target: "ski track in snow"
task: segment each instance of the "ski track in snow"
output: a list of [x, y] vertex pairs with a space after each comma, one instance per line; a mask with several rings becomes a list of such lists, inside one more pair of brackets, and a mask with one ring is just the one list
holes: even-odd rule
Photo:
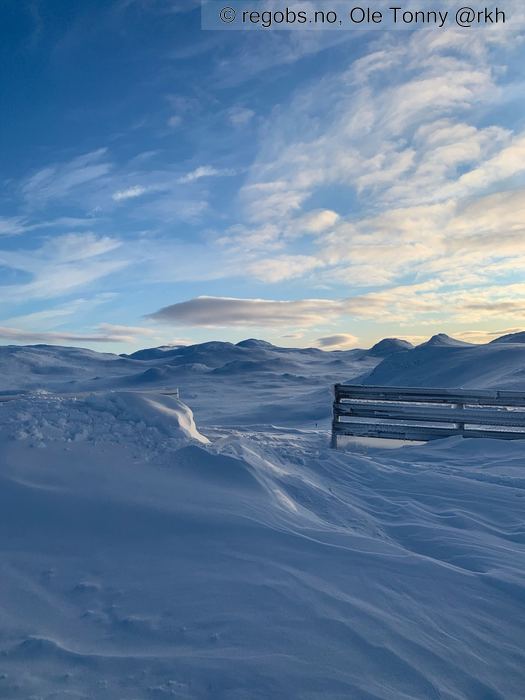
[[[10, 700], [289, 699], [520, 700], [525, 686], [525, 480], [523, 443], [455, 438], [391, 450], [363, 440], [338, 451], [329, 450], [330, 383], [362, 374], [395, 384], [395, 372], [416, 385], [426, 362], [433, 377], [462, 384], [520, 387], [525, 345], [457, 346], [440, 337], [425, 348], [400, 349], [383, 361], [369, 352], [330, 353], [280, 350], [250, 341], [246, 345], [210, 344], [167, 354], [147, 350], [142, 360], [62, 348], [0, 349], [0, 367], [8, 389], [25, 389], [29, 393], [0, 405], [0, 697]], [[474, 353], [480, 353], [478, 384], [473, 383], [471, 366]], [[159, 391], [181, 386], [181, 401]]]

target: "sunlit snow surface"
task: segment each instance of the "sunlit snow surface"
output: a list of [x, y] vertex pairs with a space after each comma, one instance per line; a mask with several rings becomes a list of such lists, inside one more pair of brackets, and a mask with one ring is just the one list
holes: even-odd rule
[[[525, 464], [523, 442], [450, 439], [392, 450], [355, 442], [336, 452], [327, 448], [332, 383], [365, 374], [395, 383], [395, 372], [416, 385], [426, 363], [437, 384], [441, 372], [450, 386], [498, 385], [522, 389], [525, 345], [505, 344], [483, 350], [438, 344], [394, 354], [373, 370], [382, 358], [369, 354], [280, 351], [259, 345], [199, 347], [171, 357], [124, 358], [61, 348], [0, 349], [0, 368], [6, 389], [25, 388], [29, 393], [0, 405], [0, 698], [37, 699], [141, 700], [162, 698], [259, 699], [523, 699], [525, 679]], [[159, 393], [180, 386], [181, 400]], [[471, 362], [478, 361], [477, 385], [471, 375]], [[460, 353], [479, 352], [477, 361]]]

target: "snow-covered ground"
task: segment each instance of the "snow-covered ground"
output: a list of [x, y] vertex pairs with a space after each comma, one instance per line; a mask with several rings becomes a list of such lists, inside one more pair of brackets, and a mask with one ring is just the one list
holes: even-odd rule
[[[487, 700], [524, 698], [525, 680], [525, 468], [522, 442], [450, 439], [392, 450], [352, 443], [337, 452], [327, 448], [332, 383], [351, 379], [377, 384], [525, 388], [525, 346], [521, 337], [481, 346], [461, 345], [441, 336], [415, 349], [391, 341], [370, 351], [327, 352], [275, 348], [259, 341], [146, 351], [127, 357], [50, 346], [0, 348], [1, 391], [20, 392], [18, 399], [0, 402], [0, 698], [23, 700], [268, 699], [406, 699]], [[180, 387], [182, 400], [161, 393]]]

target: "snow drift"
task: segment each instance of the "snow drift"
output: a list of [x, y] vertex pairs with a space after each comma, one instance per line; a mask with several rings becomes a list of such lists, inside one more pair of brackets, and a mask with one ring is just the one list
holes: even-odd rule
[[43, 447], [49, 442], [69, 443], [83, 441], [96, 443], [137, 445], [141, 449], [149, 445], [161, 446], [168, 443], [172, 446], [192, 441], [207, 443], [207, 439], [198, 432], [190, 408], [172, 396], [141, 392], [106, 392], [77, 396], [62, 396], [45, 392], [23, 395], [19, 400], [0, 404], [0, 423], [6, 432], [6, 436], [21, 440], [28, 440], [32, 446]]

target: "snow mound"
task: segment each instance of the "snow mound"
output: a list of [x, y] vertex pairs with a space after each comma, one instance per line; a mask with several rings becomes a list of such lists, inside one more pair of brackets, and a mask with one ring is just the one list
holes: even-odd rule
[[44, 392], [25, 395], [17, 400], [0, 405], [0, 425], [5, 426], [10, 437], [19, 440], [29, 441], [35, 447], [45, 447], [48, 442], [61, 442], [65, 443], [80, 442], [138, 445], [142, 448], [158, 450], [168, 445], [172, 447], [193, 442], [208, 444], [208, 439], [199, 433], [196, 427], [191, 409], [175, 397], [152, 393], [123, 391], [94, 393], [83, 396], [61, 396]]

